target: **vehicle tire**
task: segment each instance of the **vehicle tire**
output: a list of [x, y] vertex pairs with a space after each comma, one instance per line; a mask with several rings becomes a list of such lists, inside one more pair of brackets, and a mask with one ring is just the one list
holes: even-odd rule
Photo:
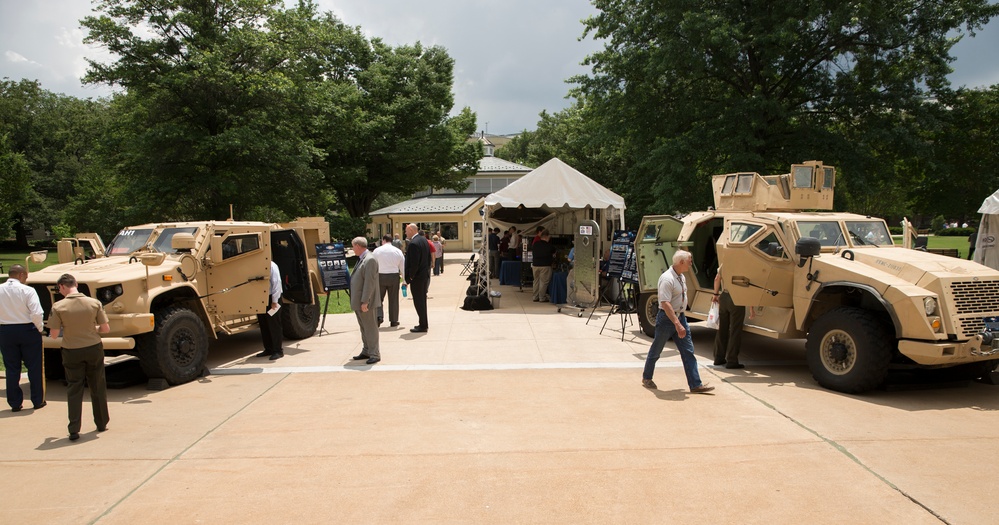
[[48, 348], [43, 350], [44, 352], [44, 375], [46, 380], [60, 380], [65, 379], [65, 370], [62, 363], [62, 358], [61, 349]]
[[169, 307], [155, 312], [155, 327], [153, 333], [145, 335], [137, 339], [138, 355], [143, 372], [150, 378], [162, 378], [172, 385], [182, 384], [193, 380], [201, 376], [207, 360], [209, 341], [205, 327], [200, 317], [193, 311], [180, 307]]
[[314, 335], [319, 325], [321, 313], [318, 296], [317, 296], [313, 304], [308, 305], [293, 303], [282, 305], [281, 313], [282, 333], [286, 339], [293, 340], [303, 339]]
[[841, 307], [828, 312], [815, 322], [809, 331], [806, 342], [806, 352], [808, 364], [813, 376], [821, 386], [836, 391], [853, 394], [865, 392], [880, 386], [886, 379], [891, 358], [894, 339], [884, 323], [869, 311], [852, 307]]
[[646, 336], [655, 337], [655, 328], [656, 318], [659, 308], [657, 293], [643, 293], [639, 295], [638, 314], [641, 329]]

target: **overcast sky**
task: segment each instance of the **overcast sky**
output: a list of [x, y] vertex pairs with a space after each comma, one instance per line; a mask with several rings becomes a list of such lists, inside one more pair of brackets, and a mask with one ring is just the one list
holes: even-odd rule
[[[495, 134], [507, 134], [535, 128], [541, 110], [558, 111], [570, 102], [564, 98], [568, 88], [565, 79], [586, 71], [579, 63], [600, 46], [591, 39], [579, 41], [583, 29], [580, 21], [596, 12], [588, 0], [317, 0], [322, 10], [331, 11], [348, 24], [361, 27], [368, 37], [379, 37], [392, 45], [416, 43], [444, 46], [455, 61], [456, 110], [468, 105], [478, 116], [479, 129]], [[79, 20], [92, 13], [89, 0], [0, 0], [0, 78], [39, 80], [43, 89], [80, 97], [98, 97], [111, 93], [107, 86], [82, 85], [79, 80], [86, 70], [85, 57], [108, 62], [106, 51], [84, 45]], [[999, 21], [993, 21], [973, 39], [967, 37], [953, 49], [956, 60], [951, 80], [954, 86], [985, 86], [999, 83], [999, 61], [995, 58], [999, 43]]]

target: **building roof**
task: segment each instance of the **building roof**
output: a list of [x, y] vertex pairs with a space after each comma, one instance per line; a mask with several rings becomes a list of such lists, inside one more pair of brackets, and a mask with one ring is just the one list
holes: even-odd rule
[[533, 170], [532, 168], [509, 161], [493, 156], [484, 156], [479, 161], [479, 167], [477, 175], [499, 172], [508, 173], [521, 172], [525, 174]]
[[478, 194], [434, 194], [411, 199], [370, 212], [370, 216], [396, 214], [419, 214], [423, 215], [447, 213], [464, 213], [484, 197]]

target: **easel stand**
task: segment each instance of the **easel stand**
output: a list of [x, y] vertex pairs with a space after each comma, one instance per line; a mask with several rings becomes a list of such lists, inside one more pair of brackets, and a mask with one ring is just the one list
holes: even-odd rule
[[600, 331], [602, 333], [610, 317], [616, 313], [620, 315], [621, 325], [621, 340], [624, 341], [626, 324], [633, 324], [629, 316], [633, 311], [631, 298], [632, 300], [634, 296], [634, 284], [626, 283], [622, 282], [622, 289], [618, 299], [617, 303], [612, 306], [611, 310], [606, 318]]
[[330, 297], [329, 290], [326, 290], [326, 299], [324, 303], [324, 306], [322, 314], [323, 315], [319, 331], [317, 337], [321, 336], [324, 334], [328, 334], [331, 332], [326, 331], [324, 327], [327, 313], [328, 311], [328, 305]]

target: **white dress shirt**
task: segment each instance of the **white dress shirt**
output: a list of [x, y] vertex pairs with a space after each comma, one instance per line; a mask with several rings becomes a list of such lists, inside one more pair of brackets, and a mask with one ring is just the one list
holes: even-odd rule
[[283, 292], [279, 267], [274, 261], [271, 261], [270, 288], [270, 295], [271, 303], [278, 303]]
[[377, 247], [371, 252], [378, 264], [378, 270], [380, 274], [405, 274], [405, 257], [402, 251], [391, 244], [387, 243]]
[[33, 288], [20, 283], [17, 279], [9, 278], [4, 284], [0, 285], [0, 325], [9, 325], [33, 323], [39, 332], [43, 332], [43, 311], [37, 293]]

